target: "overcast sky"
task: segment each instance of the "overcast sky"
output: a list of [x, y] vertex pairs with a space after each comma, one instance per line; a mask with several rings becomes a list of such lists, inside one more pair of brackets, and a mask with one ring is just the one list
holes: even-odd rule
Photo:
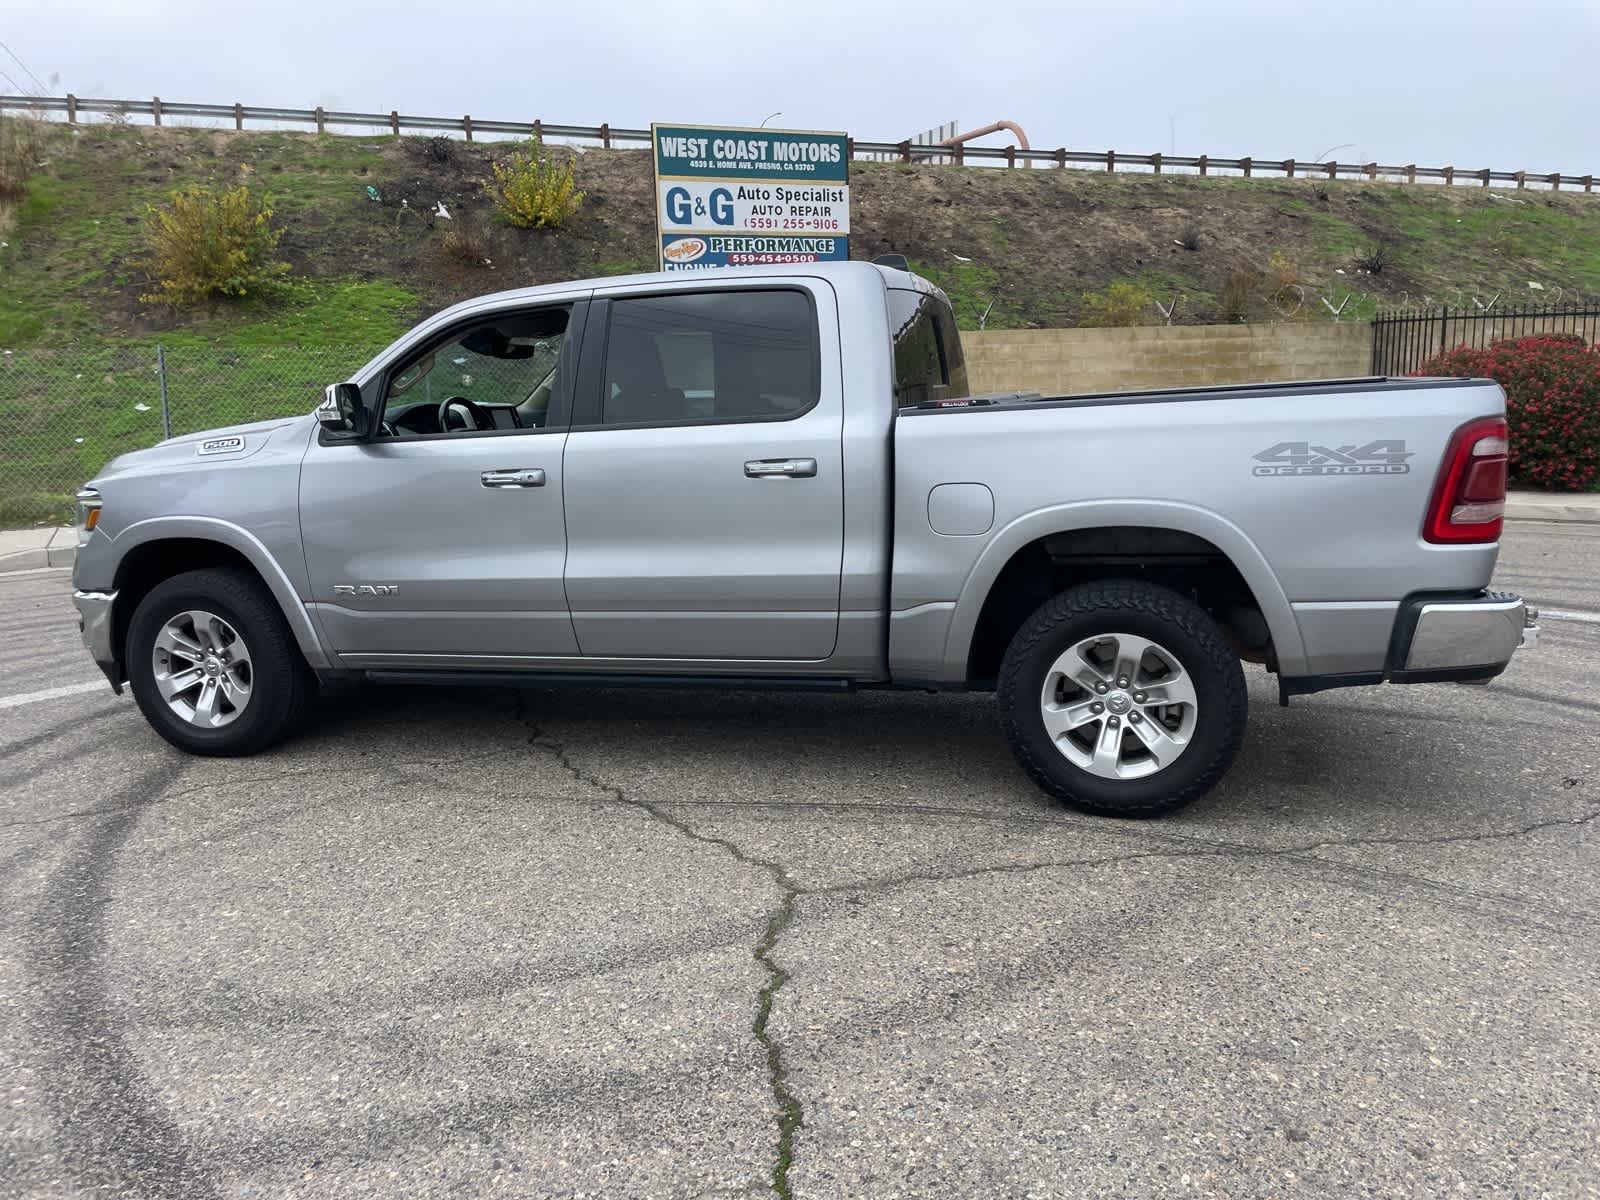
[[[1090, 3], [784, 0], [610, 0], [576, 4], [534, 0], [270, 0], [0, 0], [0, 40], [54, 91], [90, 96], [353, 109], [629, 126], [665, 121], [754, 125], [776, 110], [773, 126], [846, 131], [862, 139], [896, 140], [953, 118], [969, 129], [1003, 117], [1020, 123], [1036, 147], [1311, 159], [1331, 149], [1338, 159], [1600, 174], [1600, 0], [1167, 0], [1096, 0]], [[24, 87], [35, 87], [18, 63], [0, 50], [0, 70]]]

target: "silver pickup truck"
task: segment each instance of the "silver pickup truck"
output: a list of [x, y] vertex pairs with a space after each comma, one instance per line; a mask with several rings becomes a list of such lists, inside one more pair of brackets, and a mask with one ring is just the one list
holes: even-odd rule
[[918, 276], [878, 264], [854, 263], [615, 278], [507, 292], [453, 306], [401, 337], [307, 415], [182, 437], [118, 458], [79, 494], [75, 597], [88, 649], [118, 692], [126, 680], [149, 723], [172, 744], [196, 754], [246, 755], [286, 737], [328, 679], [514, 686], [556, 684], [992, 690], [1017, 760], [1045, 792], [1093, 813], [1147, 816], [1202, 796], [1231, 765], [1246, 727], [1245, 660], [1276, 674], [1281, 698], [1345, 685], [1492, 679], [1534, 632], [1519, 597], [1487, 592], [1501, 534], [1507, 448], [1503, 393], [1491, 381], [1383, 378], [1053, 398], [972, 395], [948, 299]]

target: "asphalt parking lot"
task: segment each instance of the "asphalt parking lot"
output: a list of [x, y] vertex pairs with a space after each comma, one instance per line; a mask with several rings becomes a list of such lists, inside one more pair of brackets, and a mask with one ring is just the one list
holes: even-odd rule
[[776, 1178], [795, 1197], [1600, 1196], [1600, 526], [1518, 524], [1509, 531], [1497, 581], [1546, 609], [1543, 643], [1491, 687], [1435, 686], [1324, 693], [1280, 710], [1267, 676], [1251, 667], [1251, 727], [1240, 763], [1216, 793], [1175, 818], [1138, 824], [1082, 818], [1041, 798], [1011, 762], [986, 697], [353, 689], [325, 703], [309, 733], [277, 752], [241, 762], [183, 758], [149, 732], [129, 699], [72, 687], [92, 680], [60, 570], [0, 576], [0, 1195], [9, 1196], [772, 1196]]

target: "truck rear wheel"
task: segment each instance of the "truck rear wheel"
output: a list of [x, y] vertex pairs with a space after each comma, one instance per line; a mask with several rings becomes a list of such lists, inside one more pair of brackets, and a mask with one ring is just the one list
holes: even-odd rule
[[240, 756], [255, 753], [281, 740], [298, 725], [315, 691], [315, 681], [276, 603], [253, 575], [238, 569], [211, 569], [184, 573], [158, 584], [139, 603], [130, 622], [126, 651], [127, 671], [135, 699], [150, 725], [172, 745], [191, 754], [211, 756]]
[[1242, 740], [1247, 718], [1247, 694], [1239, 661], [1222, 629], [1204, 610], [1172, 590], [1143, 582], [1115, 580], [1082, 585], [1060, 593], [1038, 609], [1015, 635], [1002, 662], [997, 689], [1002, 724], [1019, 763], [1044, 791], [1078, 809], [1098, 815], [1141, 817], [1169, 813], [1203, 796], [1229, 769]]

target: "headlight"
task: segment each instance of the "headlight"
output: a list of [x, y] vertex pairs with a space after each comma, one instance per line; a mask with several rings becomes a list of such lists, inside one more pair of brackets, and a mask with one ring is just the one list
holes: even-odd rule
[[85, 487], [76, 494], [75, 521], [78, 545], [84, 545], [96, 527], [102, 511], [102, 497], [96, 489]]

